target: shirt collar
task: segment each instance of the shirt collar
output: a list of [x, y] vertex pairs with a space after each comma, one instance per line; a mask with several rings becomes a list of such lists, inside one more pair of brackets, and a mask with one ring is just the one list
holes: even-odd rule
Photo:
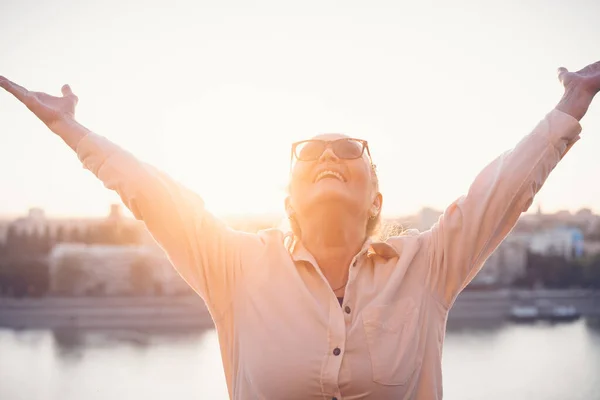
[[[374, 241], [369, 238], [364, 243], [359, 254], [365, 253], [369, 256], [376, 255], [388, 260], [394, 257], [398, 257], [399, 255], [398, 251], [392, 246], [386, 242]], [[315, 264], [314, 258], [310, 253], [303, 245], [301, 241], [289, 232], [284, 239], [288, 241], [288, 250], [292, 258], [295, 262], [302, 261], [307, 261]]]

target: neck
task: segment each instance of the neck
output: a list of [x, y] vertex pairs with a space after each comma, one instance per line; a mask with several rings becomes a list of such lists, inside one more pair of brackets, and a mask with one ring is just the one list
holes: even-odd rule
[[[361, 249], [366, 239], [365, 224], [366, 217], [342, 210], [322, 209], [312, 211], [310, 218], [299, 218], [298, 222], [302, 233], [302, 243], [315, 259], [330, 285], [334, 289], [340, 288], [347, 282], [349, 266], [353, 258]], [[343, 293], [343, 288], [335, 293]]]

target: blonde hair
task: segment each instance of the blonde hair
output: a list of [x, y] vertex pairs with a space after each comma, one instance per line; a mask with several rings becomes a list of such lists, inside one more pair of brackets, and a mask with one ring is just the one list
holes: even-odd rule
[[[366, 229], [366, 236], [371, 238], [376, 236], [380, 233], [381, 221], [381, 209], [375, 217], [368, 219]], [[379, 192], [379, 182], [376, 169], [376, 165], [371, 162], [371, 170], [372, 178], [374, 185], [375, 192]]]

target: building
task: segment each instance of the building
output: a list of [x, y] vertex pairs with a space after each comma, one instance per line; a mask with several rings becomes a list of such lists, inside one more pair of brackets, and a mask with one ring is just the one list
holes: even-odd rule
[[132, 246], [110, 245], [90, 245], [70, 243], [63, 243], [55, 246], [48, 257], [49, 279], [49, 292], [54, 295], [71, 296], [117, 296], [140, 295], [174, 295], [188, 292], [187, 285], [174, 269], [165, 254], [156, 246], [136, 245]]
[[[6, 243], [10, 234], [31, 236], [36, 235], [41, 236], [48, 235], [50, 240], [59, 242], [66, 241], [86, 241], [85, 235], [94, 230], [110, 230], [117, 233], [127, 233], [136, 235], [142, 244], [152, 244], [153, 240], [145, 228], [143, 222], [122, 216], [121, 205], [113, 204], [107, 217], [93, 218], [48, 218], [42, 209], [36, 208], [30, 209], [27, 215], [11, 221], [0, 221], [0, 246]], [[80, 240], [72, 240], [75, 236]]]
[[527, 235], [515, 234], [510, 234], [498, 247], [486, 261], [482, 269], [473, 280], [473, 285], [483, 285], [487, 286], [496, 285], [505, 286], [509, 285], [521, 276], [525, 274], [527, 266], [527, 257], [529, 246], [529, 241]]
[[557, 227], [559, 228], [550, 229], [535, 233], [531, 236], [531, 240], [529, 246], [530, 251], [537, 254], [559, 256], [569, 260], [583, 256], [584, 252], [584, 239], [583, 234], [580, 229], [571, 227]]
[[91, 224], [98, 223], [102, 219], [48, 219], [42, 209], [36, 208], [29, 209], [28, 216], [21, 217], [14, 220], [8, 224], [8, 229], [12, 228], [17, 235], [32, 235], [34, 234], [43, 235], [47, 230], [53, 238], [61, 231], [71, 231], [75, 229], [83, 230]]

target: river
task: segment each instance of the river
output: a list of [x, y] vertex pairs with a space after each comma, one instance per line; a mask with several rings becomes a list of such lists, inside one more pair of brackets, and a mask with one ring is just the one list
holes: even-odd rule
[[[89, 331], [15, 330], [2, 328], [0, 332], [0, 400], [66, 400], [127, 399], [132, 400], [185, 399], [228, 399], [215, 330], [210, 329], [176, 333], [131, 331]], [[505, 324], [449, 326], [443, 354], [444, 398], [451, 400], [485, 399], [490, 400], [579, 400], [600, 399], [600, 326], [583, 320], [577, 322], [553, 325], [540, 323], [528, 325]]]

